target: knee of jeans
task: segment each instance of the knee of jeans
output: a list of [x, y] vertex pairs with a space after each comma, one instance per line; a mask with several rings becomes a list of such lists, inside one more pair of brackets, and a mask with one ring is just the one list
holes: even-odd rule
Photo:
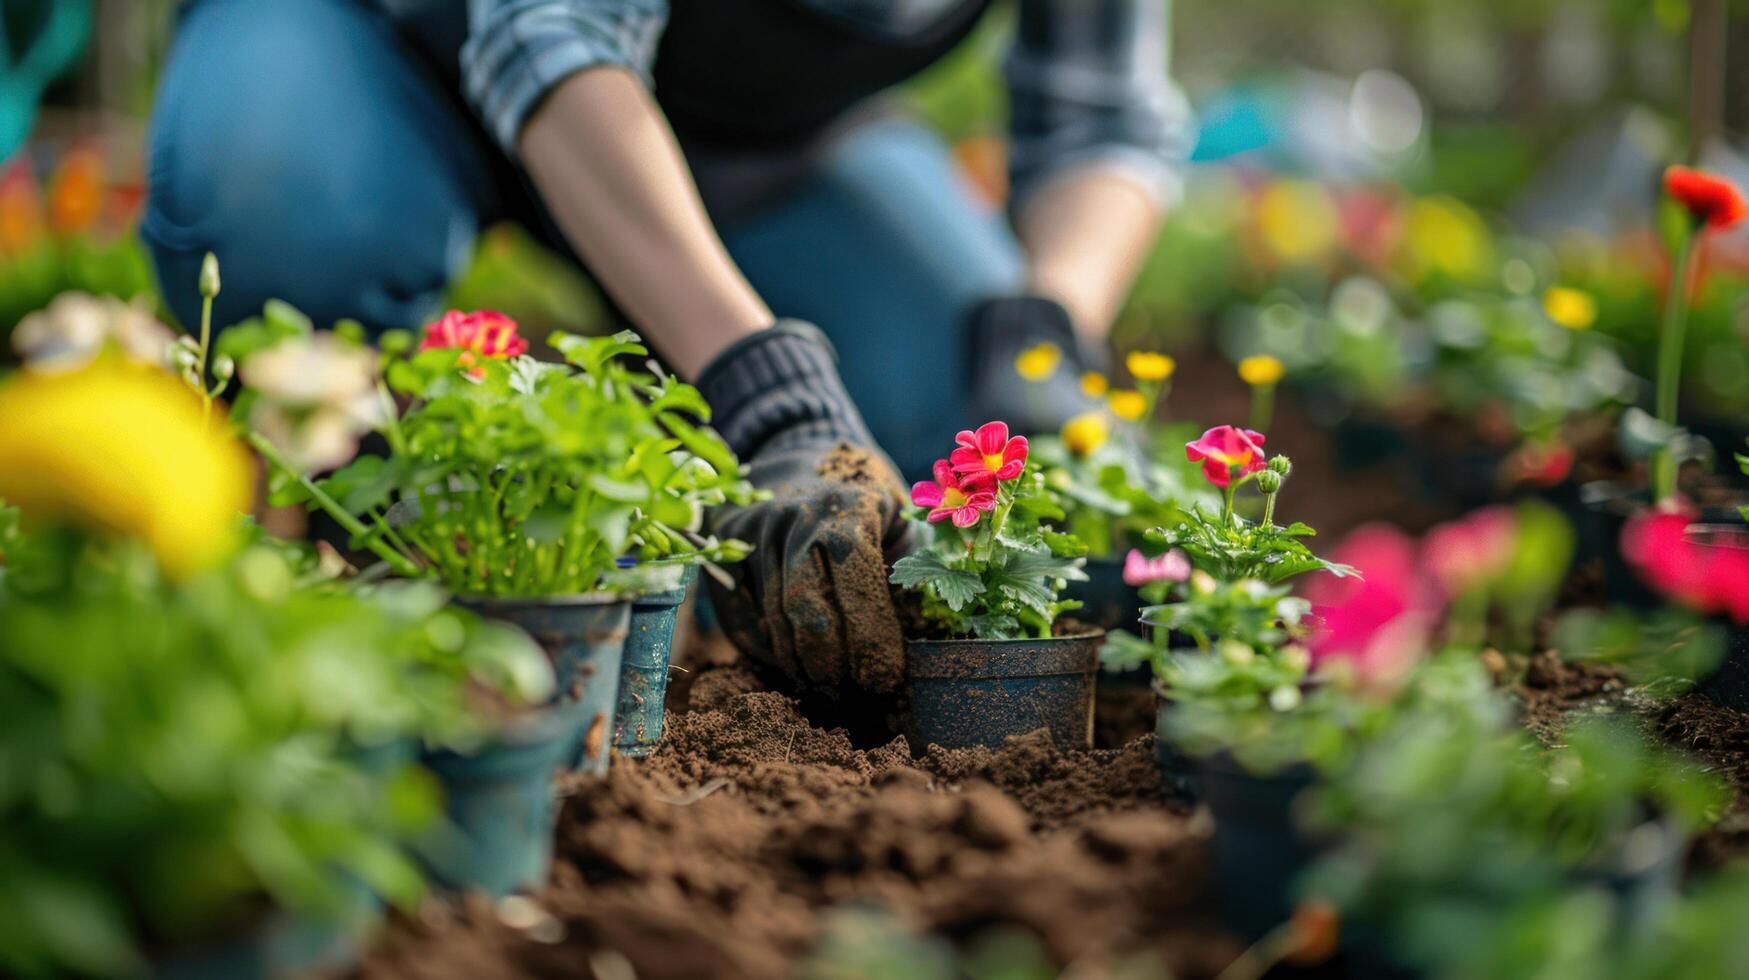
[[[319, 326], [349, 316], [374, 329], [413, 326], [434, 309], [448, 280], [470, 255], [482, 208], [478, 154], [394, 48], [356, 4], [312, 2], [274, 5], [203, 3], [189, 8], [159, 91], [150, 128], [148, 194], [141, 230], [170, 310], [186, 323], [199, 307], [196, 277], [205, 252], [218, 255], [222, 286], [214, 317], [222, 325], [257, 313], [267, 299], [281, 299], [306, 312]], [[326, 72], [309, 70], [327, 52]], [[298, 58], [276, 54], [289, 44]]]

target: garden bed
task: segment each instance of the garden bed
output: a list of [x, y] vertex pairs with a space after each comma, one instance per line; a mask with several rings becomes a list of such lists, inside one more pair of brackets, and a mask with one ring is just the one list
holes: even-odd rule
[[[527, 902], [428, 907], [421, 917], [397, 921], [358, 971], [365, 978], [570, 977], [600, 956], [627, 962], [638, 977], [783, 976], [810, 954], [836, 907], [877, 902], [906, 925], [969, 942], [1010, 925], [1039, 937], [1051, 961], [1093, 964], [1147, 952], [1182, 976], [1214, 975], [1240, 948], [1198, 914], [1209, 823], [1164, 797], [1147, 728], [1132, 730], [1122, 748], [1062, 752], [1040, 737], [1017, 739], [1001, 750], [936, 751], [914, 760], [902, 740], [860, 749], [844, 731], [808, 717], [730, 658], [719, 656], [679, 690], [664, 745], [646, 760], [617, 759], [609, 776], [567, 784], [552, 884]], [[1152, 726], [1151, 714], [1134, 711], [1135, 725]]]

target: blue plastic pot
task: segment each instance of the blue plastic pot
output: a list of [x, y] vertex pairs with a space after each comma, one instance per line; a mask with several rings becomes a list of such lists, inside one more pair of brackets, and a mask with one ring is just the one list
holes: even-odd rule
[[381, 904], [366, 886], [359, 884], [348, 888], [345, 906], [328, 918], [275, 909], [264, 916], [254, 928], [241, 930], [228, 939], [176, 951], [156, 961], [150, 974], [157, 980], [259, 980], [341, 969], [357, 961], [363, 936], [381, 919]]
[[471, 753], [442, 750], [427, 752], [422, 761], [437, 777], [445, 793], [445, 819], [417, 849], [435, 880], [455, 890], [476, 888], [498, 897], [538, 886], [545, 881], [551, 861], [556, 805], [552, 782], [555, 772], [565, 767], [574, 751], [583, 710], [577, 703], [559, 703], [515, 721], [495, 739]]
[[578, 737], [566, 762], [581, 772], [605, 774], [612, 747], [612, 730], [631, 611], [631, 601], [615, 594], [586, 594], [575, 596], [539, 599], [476, 597], [458, 599], [461, 604], [485, 617], [507, 622], [524, 630], [546, 651], [553, 664], [559, 700], [578, 706], [580, 719]]
[[933, 744], [949, 749], [979, 746], [998, 748], [1007, 738], [1046, 728], [1057, 745], [1067, 748], [1091, 748], [1096, 674], [1104, 630], [1096, 630], [1072, 636], [1046, 639], [909, 641], [906, 648], [907, 668], [904, 734], [915, 752]]
[[694, 571], [689, 568], [683, 584], [671, 590], [634, 597], [631, 604], [630, 624], [621, 669], [617, 705], [614, 717], [614, 748], [623, 755], [635, 757], [646, 755], [655, 749], [664, 733], [665, 697], [669, 676], [673, 642], [679, 611], [685, 600]]

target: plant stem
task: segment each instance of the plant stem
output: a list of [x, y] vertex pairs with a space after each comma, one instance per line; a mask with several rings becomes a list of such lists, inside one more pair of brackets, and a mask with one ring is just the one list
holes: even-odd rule
[[203, 423], [210, 420], [212, 396], [208, 389], [208, 364], [210, 348], [213, 296], [203, 296], [196, 366], [198, 385], [202, 401]]
[[1272, 420], [1275, 389], [1276, 384], [1266, 384], [1252, 386], [1250, 418], [1250, 428], [1262, 433], [1268, 429]]
[[370, 550], [381, 558], [398, 574], [409, 577], [419, 577], [420, 570], [417, 564], [370, 533], [369, 529], [298, 469], [290, 464], [272, 443], [255, 432], [250, 431], [245, 434], [246, 441], [271, 464], [296, 479], [321, 509], [351, 534], [362, 540]]
[[1273, 514], [1278, 493], [1267, 493], [1265, 496], [1265, 503], [1262, 518], [1261, 527], [1268, 528], [1273, 526]]
[[[1676, 425], [1683, 358], [1684, 336], [1690, 297], [1693, 261], [1699, 232], [1693, 231], [1683, 239], [1674, 261], [1660, 337], [1656, 394], [1657, 419], [1672, 431]], [[1675, 494], [1677, 466], [1672, 446], [1668, 442], [1654, 456], [1653, 477], [1653, 502], [1658, 503]]]

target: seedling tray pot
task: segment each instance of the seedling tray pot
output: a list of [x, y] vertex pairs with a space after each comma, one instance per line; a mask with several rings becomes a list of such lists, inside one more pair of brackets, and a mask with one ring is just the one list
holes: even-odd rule
[[556, 807], [551, 779], [572, 757], [585, 708], [575, 703], [559, 703], [516, 721], [501, 735], [473, 752], [438, 750], [426, 753], [423, 762], [437, 777], [445, 793], [445, 820], [418, 849], [433, 877], [454, 890], [477, 888], [497, 897], [539, 886], [546, 878], [550, 864]]
[[579, 771], [601, 775], [607, 771], [611, 749], [614, 712], [617, 705], [623, 655], [628, 636], [632, 602], [616, 594], [585, 594], [573, 596], [536, 599], [469, 597], [458, 601], [480, 615], [515, 625], [529, 634], [547, 653], [553, 664], [558, 701], [576, 704], [581, 722], [566, 764]]
[[665, 719], [665, 697], [669, 676], [673, 643], [679, 612], [687, 596], [687, 584], [673, 589], [632, 598], [629, 631], [623, 656], [614, 722], [614, 748], [624, 756], [645, 756], [656, 748], [663, 734]]
[[1071, 636], [1042, 639], [994, 640], [925, 640], [908, 642], [904, 734], [915, 752], [934, 744], [948, 749], [978, 746], [998, 748], [1007, 738], [1046, 728], [1055, 744], [1067, 748], [1091, 747], [1098, 653], [1105, 631], [1095, 630]]

